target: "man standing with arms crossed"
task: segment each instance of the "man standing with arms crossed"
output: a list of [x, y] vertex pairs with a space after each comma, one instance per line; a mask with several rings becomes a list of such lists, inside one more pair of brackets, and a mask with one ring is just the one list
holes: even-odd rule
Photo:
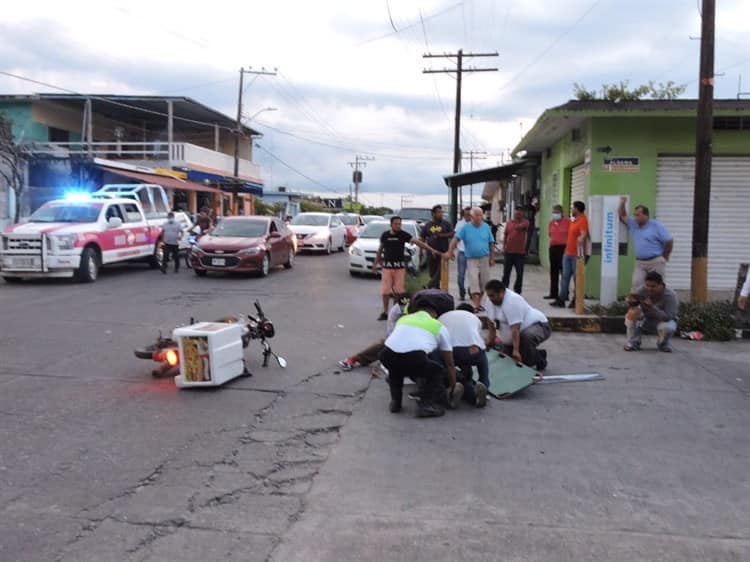
[[512, 269], [515, 269], [516, 275], [513, 289], [515, 293], [521, 294], [525, 261], [525, 255], [529, 233], [529, 221], [524, 218], [523, 209], [517, 206], [514, 211], [514, 218], [506, 222], [504, 233], [504, 264], [503, 283], [506, 287], [509, 286]]
[[435, 256], [436, 253], [442, 255], [448, 248], [451, 239], [454, 233], [449, 222], [443, 219], [443, 211], [441, 205], [436, 205], [431, 209], [432, 217], [431, 221], [424, 224], [421, 234], [422, 239], [433, 249], [437, 251], [429, 255], [429, 277], [428, 288], [436, 289], [440, 289], [441, 271], [441, 261], [439, 256]]
[[494, 263], [494, 248], [495, 242], [490, 227], [485, 223], [482, 208], [474, 207], [471, 211], [471, 223], [465, 226], [455, 236], [451, 242], [448, 250], [443, 259], [453, 259], [455, 250], [459, 241], [463, 241], [465, 246], [465, 253], [467, 261], [467, 278], [471, 293], [471, 299], [475, 312], [481, 311], [481, 298], [484, 285], [490, 280], [490, 268]]
[[620, 198], [619, 213], [620, 221], [627, 226], [632, 235], [636, 261], [631, 283], [631, 290], [636, 290], [644, 284], [646, 274], [653, 271], [659, 273], [661, 277], [665, 278], [665, 267], [673, 249], [673, 238], [661, 222], [649, 218], [649, 209], [644, 205], [635, 206], [635, 213], [633, 217], [629, 217], [626, 209], [627, 197]]
[[562, 206], [558, 204], [553, 206], [551, 219], [548, 227], [549, 239], [550, 284], [550, 289], [549, 294], [543, 297], [557, 300], [559, 296], [560, 276], [562, 272], [563, 257], [565, 252], [570, 221], [567, 217], [563, 216], [563, 210]]
[[390, 218], [390, 229], [384, 232], [380, 238], [380, 244], [373, 263], [373, 271], [377, 272], [382, 257], [383, 266], [381, 273], [381, 291], [383, 307], [383, 311], [377, 320], [385, 321], [388, 317], [390, 299], [393, 294], [398, 295], [405, 292], [405, 276], [407, 261], [404, 250], [405, 244], [411, 242], [415, 244], [426, 251], [438, 254], [437, 260], [441, 254], [436, 250], [419, 240], [413, 239], [411, 235], [401, 229], [402, 219], [398, 215]]
[[573, 204], [571, 213], [573, 218], [569, 226], [567, 242], [563, 259], [563, 265], [562, 284], [560, 290], [559, 298], [550, 304], [557, 307], [565, 307], [569, 294], [570, 282], [574, 275], [576, 268], [576, 260], [579, 255], [583, 256], [585, 242], [588, 235], [589, 228], [587, 218], [585, 214], [585, 203], [576, 200]]

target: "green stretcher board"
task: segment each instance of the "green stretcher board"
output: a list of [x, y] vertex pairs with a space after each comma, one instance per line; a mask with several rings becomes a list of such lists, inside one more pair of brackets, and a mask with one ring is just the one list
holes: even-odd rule
[[511, 357], [502, 353], [492, 351], [488, 353], [490, 388], [490, 392], [495, 398], [502, 399], [509, 397], [532, 385], [539, 377], [537, 371], [523, 364], [517, 362]]

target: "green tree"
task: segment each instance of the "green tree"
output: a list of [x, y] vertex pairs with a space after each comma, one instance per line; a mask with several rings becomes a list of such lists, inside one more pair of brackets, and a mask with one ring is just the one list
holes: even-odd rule
[[613, 102], [632, 101], [644, 99], [673, 100], [683, 94], [686, 88], [685, 84], [679, 85], [671, 81], [655, 85], [652, 81], [631, 89], [627, 80], [611, 84], [603, 84], [600, 91], [589, 90], [582, 84], [574, 83], [574, 95], [577, 100], [582, 101], [604, 100]]

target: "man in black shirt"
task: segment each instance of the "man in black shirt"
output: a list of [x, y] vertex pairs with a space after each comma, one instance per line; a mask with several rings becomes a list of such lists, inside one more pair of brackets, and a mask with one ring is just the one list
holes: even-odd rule
[[440, 289], [441, 265], [441, 255], [447, 251], [454, 233], [450, 223], [443, 219], [443, 211], [441, 205], [437, 205], [432, 208], [432, 220], [424, 224], [421, 235], [422, 239], [432, 248], [437, 251], [429, 255], [429, 273], [430, 279], [428, 283], [428, 288]]
[[[391, 296], [397, 294], [405, 293], [405, 275], [408, 259], [405, 255], [404, 249], [406, 243], [413, 243], [429, 252], [436, 253], [437, 251], [419, 240], [413, 239], [411, 235], [401, 229], [401, 217], [393, 216], [390, 220], [391, 229], [383, 233], [380, 238], [380, 244], [373, 263], [373, 271], [377, 272], [378, 267], [382, 260], [381, 285], [381, 293], [383, 305], [383, 311], [377, 320], [385, 321], [388, 316], [389, 305]], [[442, 255], [438, 255], [436, 259], [441, 260]]]

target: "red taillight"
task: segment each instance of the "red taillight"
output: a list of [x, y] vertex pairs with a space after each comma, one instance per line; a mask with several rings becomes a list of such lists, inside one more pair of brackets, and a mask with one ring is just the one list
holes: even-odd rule
[[165, 355], [165, 359], [167, 364], [172, 367], [176, 366], [179, 362], [179, 357], [177, 351], [173, 349], [168, 349]]

